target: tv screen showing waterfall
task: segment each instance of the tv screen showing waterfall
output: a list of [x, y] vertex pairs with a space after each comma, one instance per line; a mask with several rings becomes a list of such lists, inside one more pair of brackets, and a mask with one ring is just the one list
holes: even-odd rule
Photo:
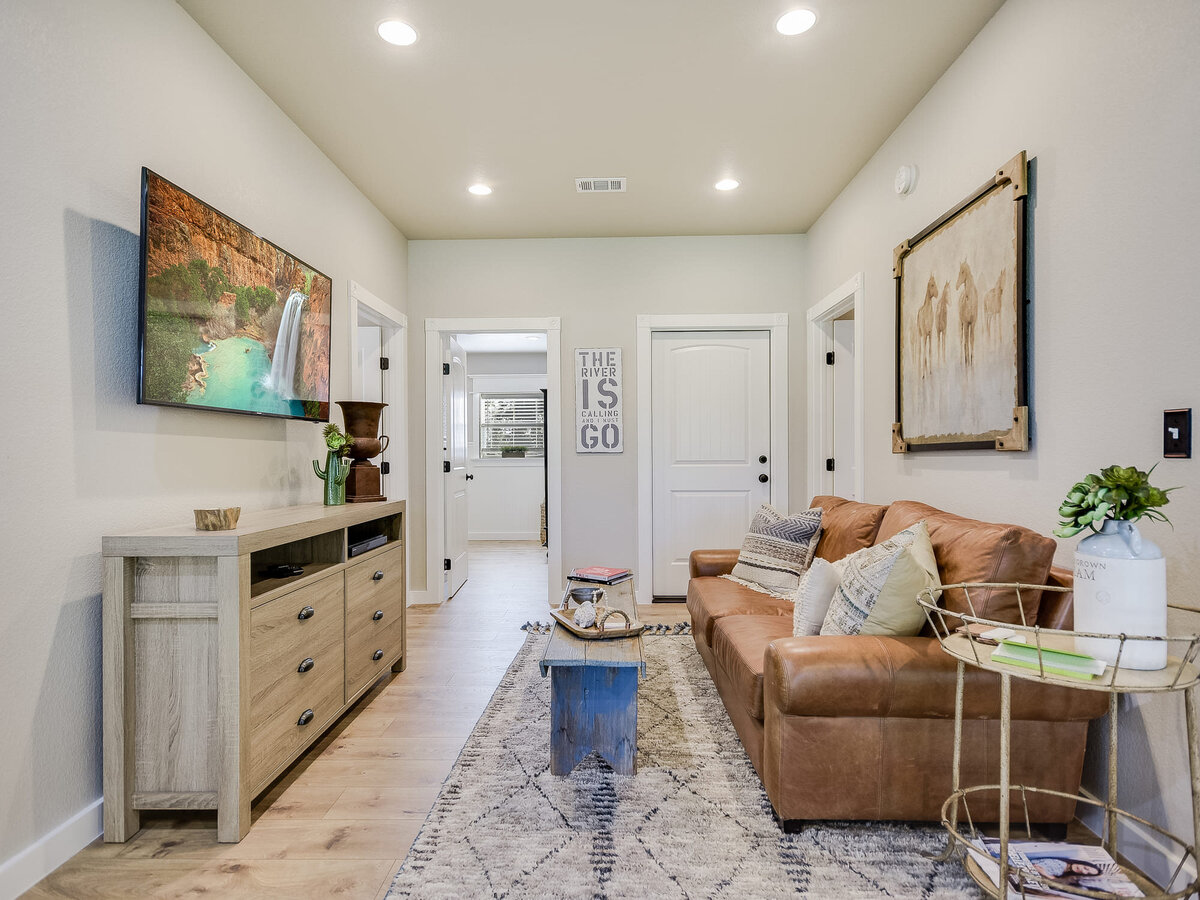
[[329, 420], [331, 279], [149, 170], [143, 168], [142, 189], [140, 363], [139, 402], [319, 421]]

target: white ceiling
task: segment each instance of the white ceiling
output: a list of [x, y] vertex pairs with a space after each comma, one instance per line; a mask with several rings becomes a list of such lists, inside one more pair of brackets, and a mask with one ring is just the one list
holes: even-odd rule
[[545, 333], [528, 334], [522, 333], [466, 333], [454, 335], [456, 339], [466, 353], [539, 353], [543, 354], [547, 352], [547, 342]]
[[[995, 12], [1002, 0], [490, 0], [177, 0], [208, 33], [410, 239], [790, 233], [805, 231]], [[804, 36], [782, 37], [772, 27], [778, 15], [800, 5], [818, 12], [818, 24]], [[421, 39], [407, 48], [387, 45], [376, 34], [377, 23], [392, 16], [413, 24]], [[588, 195], [575, 192], [575, 176], [627, 176], [628, 193]], [[741, 179], [742, 188], [725, 194], [711, 186], [723, 176]], [[478, 180], [494, 186], [492, 196], [472, 197], [465, 188]]]

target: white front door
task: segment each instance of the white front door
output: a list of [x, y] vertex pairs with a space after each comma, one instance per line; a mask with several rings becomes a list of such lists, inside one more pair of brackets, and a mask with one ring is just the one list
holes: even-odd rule
[[445, 538], [446, 558], [450, 561], [445, 576], [445, 597], [452, 597], [468, 578], [467, 547], [468, 519], [467, 478], [467, 383], [465, 354], [456, 340], [450, 336], [443, 355], [444, 364], [450, 369], [443, 377], [443, 431], [445, 458], [449, 465], [444, 475]]
[[698, 548], [739, 548], [755, 510], [770, 499], [771, 458], [770, 333], [766, 331], [737, 332], [653, 332], [651, 336], [651, 430], [653, 473], [653, 596], [682, 598], [687, 592], [689, 552]]
[[832, 377], [832, 401], [830, 407], [833, 420], [831, 430], [833, 440], [829, 456], [833, 461], [831, 494], [858, 501], [856, 496], [855, 419], [856, 409], [854, 374], [854, 345], [855, 323], [853, 317], [832, 321], [832, 338], [834, 358]]

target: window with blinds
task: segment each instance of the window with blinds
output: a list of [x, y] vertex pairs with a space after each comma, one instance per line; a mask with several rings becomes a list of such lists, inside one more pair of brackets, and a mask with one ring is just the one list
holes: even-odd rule
[[504, 449], [524, 448], [526, 457], [542, 457], [545, 452], [545, 430], [542, 392], [528, 393], [480, 393], [479, 452], [481, 458], [502, 458]]

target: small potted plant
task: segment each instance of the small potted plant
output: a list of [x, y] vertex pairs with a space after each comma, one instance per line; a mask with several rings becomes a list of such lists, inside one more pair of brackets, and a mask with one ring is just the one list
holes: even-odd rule
[[312, 461], [315, 474], [325, 482], [324, 505], [341, 505], [345, 503], [346, 490], [345, 483], [350, 470], [351, 462], [347, 459], [353, 444], [353, 438], [343, 432], [336, 424], [331, 422], [324, 427], [323, 433], [328, 452], [324, 470], [316, 459]]
[[502, 458], [524, 458], [528, 447], [522, 446], [504, 446], [500, 448]]
[[[1087, 528], [1094, 532], [1080, 542], [1075, 551], [1074, 605], [1074, 630], [1100, 633], [1159, 636], [1166, 635], [1166, 568], [1162, 552], [1156, 544], [1143, 538], [1135, 523], [1143, 519], [1170, 523], [1161, 508], [1169, 503], [1168, 493], [1176, 488], [1158, 489], [1149, 483], [1150, 471], [1113, 465], [1086, 477], [1071, 488], [1058, 510], [1062, 520], [1053, 533], [1060, 538], [1071, 538]], [[1131, 641], [1121, 653], [1121, 667], [1152, 670], [1166, 666], [1166, 642]], [[1114, 640], [1093, 640], [1079, 640], [1080, 649], [1115, 665], [1119, 643]]]

